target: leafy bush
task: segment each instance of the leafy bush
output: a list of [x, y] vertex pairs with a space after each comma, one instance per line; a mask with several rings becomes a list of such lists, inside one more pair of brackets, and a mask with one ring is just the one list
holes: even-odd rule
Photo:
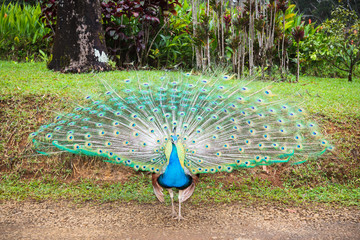
[[325, 21], [322, 25], [322, 30], [323, 34], [319, 35], [321, 40], [319, 47], [315, 52], [317, 56], [324, 59], [335, 68], [347, 72], [349, 82], [351, 83], [354, 69], [360, 62], [360, 20], [355, 11], [350, 11], [340, 6], [331, 13], [332, 18]]
[[321, 51], [321, 48], [326, 47], [323, 44], [324, 33], [321, 30], [321, 25], [315, 28], [316, 32], [309, 34], [305, 34], [306, 38], [304, 41], [300, 42], [300, 60], [302, 68], [301, 71], [303, 74], [311, 76], [333, 77], [344, 77], [346, 76], [345, 72], [333, 67], [327, 60], [318, 56], [317, 52]]
[[308, 75], [330, 77], [348, 77], [350, 82], [352, 74], [358, 74], [359, 70], [360, 52], [360, 21], [355, 12], [340, 7], [332, 12], [332, 19], [329, 19], [317, 27], [312, 29], [308, 34], [305, 34], [306, 38], [304, 42], [300, 42], [300, 61], [302, 64], [303, 73]]
[[189, 26], [191, 23], [191, 14], [189, 14], [190, 6], [184, 0], [182, 5], [175, 7], [176, 15], [170, 15], [162, 25], [162, 29], [159, 30], [158, 35], [154, 37], [153, 42], [149, 47], [148, 54], [151, 59], [152, 65], [158, 68], [162, 66], [169, 68], [176, 67], [178, 66], [184, 68], [192, 68], [194, 64], [193, 63], [193, 46], [191, 37], [188, 30]]
[[120, 66], [132, 62], [136, 65], [144, 65], [149, 64], [148, 53], [152, 43], [158, 34], [163, 29], [162, 26], [170, 13], [177, 14], [174, 8], [176, 4], [179, 4], [177, 0], [169, 1], [161, 0], [151, 1], [129, 0], [117, 1], [111, 0], [102, 2], [103, 21], [106, 37], [106, 41], [109, 52], [114, 58]]
[[42, 38], [47, 34], [48, 30], [44, 29], [44, 24], [39, 19], [41, 13], [41, 9], [39, 5], [34, 7], [27, 5], [21, 6], [17, 4], [9, 4], [7, 5], [3, 4], [0, 10], [0, 58], [4, 59], [21, 60], [26, 60], [35, 59], [41, 56], [38, 50], [43, 49], [45, 52], [48, 48], [48, 41]]

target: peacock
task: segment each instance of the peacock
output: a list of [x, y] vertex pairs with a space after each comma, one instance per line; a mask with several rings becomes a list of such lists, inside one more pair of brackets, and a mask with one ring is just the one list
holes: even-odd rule
[[[42, 154], [61, 152], [100, 157], [106, 162], [121, 164], [142, 171], [152, 172], [153, 191], [160, 202], [164, 202], [164, 188], [169, 192], [172, 208], [171, 215], [178, 220], [183, 219], [181, 212], [181, 204], [192, 196], [200, 174], [232, 171], [241, 168], [250, 168], [278, 163], [299, 164], [316, 157], [333, 148], [321, 133], [316, 123], [311, 121], [305, 110], [296, 103], [289, 104], [271, 92], [271, 86], [254, 88], [251, 80], [234, 80], [232, 76], [196, 76], [190, 73], [175, 75], [165, 73], [155, 82], [145, 78], [131, 78], [121, 79], [116, 82], [121, 87], [114, 87], [103, 80], [104, 90], [97, 94], [86, 95], [83, 102], [73, 106], [73, 110], [56, 116], [51, 123], [41, 126], [37, 131], [30, 134], [35, 150]], [[174, 205], [174, 189], [178, 189], [178, 213], [176, 213]]]

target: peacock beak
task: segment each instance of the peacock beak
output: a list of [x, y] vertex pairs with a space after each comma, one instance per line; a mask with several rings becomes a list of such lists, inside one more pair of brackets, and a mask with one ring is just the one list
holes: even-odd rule
[[176, 135], [176, 126], [174, 127], [172, 133], [173, 131], [173, 135], [171, 135], [171, 142], [175, 144], [177, 143], [178, 139], [178, 137]]

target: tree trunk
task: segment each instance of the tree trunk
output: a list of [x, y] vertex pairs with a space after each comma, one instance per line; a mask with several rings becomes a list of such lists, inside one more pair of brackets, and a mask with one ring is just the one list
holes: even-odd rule
[[75, 72], [102, 71], [109, 70], [108, 60], [104, 34], [101, 22], [101, 8], [99, 0], [92, 1], [80, 0], [60, 0], [57, 9], [57, 23], [51, 62], [48, 64], [48, 68], [56, 71], [69, 72]]
[[351, 64], [350, 67], [348, 75], [348, 82], [352, 82], [353, 67], [354, 65]]

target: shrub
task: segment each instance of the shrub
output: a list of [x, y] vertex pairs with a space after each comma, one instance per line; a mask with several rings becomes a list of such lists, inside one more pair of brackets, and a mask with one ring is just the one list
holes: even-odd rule
[[18, 4], [9, 3], [8, 5], [2, 4], [0, 11], [0, 58], [11, 60], [30, 60], [35, 59], [41, 56], [39, 50], [47, 51], [48, 47], [48, 41], [42, 38], [47, 34], [48, 30], [44, 29], [44, 24], [39, 19], [41, 13], [41, 9], [39, 5], [34, 6], [26, 5], [21, 6]]
[[332, 18], [325, 21], [322, 25], [324, 34], [319, 48], [316, 52], [318, 56], [328, 61], [331, 65], [340, 70], [347, 72], [349, 82], [351, 82], [354, 71], [356, 67], [360, 62], [360, 20], [355, 11], [351, 11], [342, 7], [339, 7], [331, 13]]

